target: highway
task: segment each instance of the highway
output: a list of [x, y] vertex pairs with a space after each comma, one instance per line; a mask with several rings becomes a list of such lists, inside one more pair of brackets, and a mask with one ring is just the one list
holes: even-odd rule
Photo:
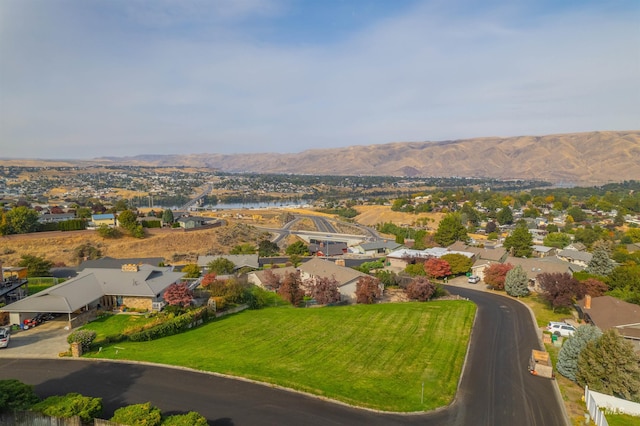
[[386, 414], [353, 408], [304, 395], [257, 384], [189, 371], [148, 365], [65, 359], [15, 359], [3, 358], [0, 379], [15, 378], [34, 385], [37, 393], [43, 397], [71, 392], [103, 397], [106, 419], [120, 406], [149, 401], [167, 413], [181, 413], [193, 410], [205, 415], [212, 425], [410, 425], [497, 426], [501, 425], [536, 426], [566, 425], [565, 418], [551, 380], [532, 376], [527, 371], [527, 361], [531, 348], [538, 348], [538, 339], [528, 309], [515, 300], [483, 292], [449, 286], [448, 291], [471, 299], [479, 306], [467, 360], [456, 398], [452, 405], [434, 413], [408, 415]]

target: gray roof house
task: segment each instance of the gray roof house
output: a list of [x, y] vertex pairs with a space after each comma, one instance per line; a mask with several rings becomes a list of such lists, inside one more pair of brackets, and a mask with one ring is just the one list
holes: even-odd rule
[[390, 253], [403, 247], [403, 245], [391, 240], [378, 240], [372, 242], [362, 243], [356, 247], [356, 251], [361, 254], [364, 254], [373, 256], [380, 255], [384, 255]]
[[164, 262], [164, 258], [160, 257], [144, 258], [114, 258], [106, 256], [98, 259], [86, 260], [81, 263], [77, 268], [78, 271], [82, 271], [89, 268], [114, 269], [121, 269], [123, 265], [129, 264], [157, 266]]
[[40, 215], [38, 219], [39, 223], [54, 223], [66, 221], [75, 219], [75, 213], [45, 213]]
[[172, 284], [180, 281], [184, 274], [170, 271], [170, 268], [153, 267], [148, 265], [140, 265], [130, 264], [118, 269], [88, 268], [74, 278], [8, 305], [0, 310], [11, 313], [11, 321], [15, 324], [20, 324], [22, 319], [19, 315], [15, 318], [13, 314], [24, 314], [28, 317], [38, 312], [67, 313], [71, 324], [72, 315], [97, 308], [110, 309], [125, 306], [151, 310], [159, 310], [164, 306], [163, 293]]
[[[317, 257], [301, 264], [298, 268], [301, 272], [301, 276], [303, 280], [311, 279], [316, 277], [323, 278], [334, 278], [338, 283], [338, 289], [341, 295], [341, 300], [355, 301], [356, 297], [355, 294], [357, 281], [361, 278], [368, 275], [354, 269], [338, 265], [336, 262]], [[384, 286], [381, 283], [381, 292]]]
[[560, 259], [583, 267], [587, 267], [593, 256], [591, 253], [582, 251], [565, 249], [559, 251], [556, 256], [556, 257]]
[[197, 264], [202, 269], [206, 269], [208, 264], [213, 261], [219, 258], [224, 258], [232, 262], [235, 266], [234, 271], [246, 267], [256, 269], [260, 269], [259, 258], [259, 254], [246, 254], [244, 255], [212, 255], [206, 256], [202, 255], [198, 257]]

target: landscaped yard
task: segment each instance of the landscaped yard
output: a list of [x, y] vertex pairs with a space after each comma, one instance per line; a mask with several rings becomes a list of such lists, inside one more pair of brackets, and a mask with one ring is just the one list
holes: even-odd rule
[[133, 314], [126, 314], [123, 313], [115, 315], [109, 315], [101, 317], [82, 327], [84, 329], [92, 330], [96, 331], [96, 338], [94, 342], [99, 344], [105, 337], [120, 334], [130, 329], [137, 328], [154, 321], [154, 318], [149, 318], [143, 315]]
[[[304, 309], [285, 307], [249, 311], [223, 318], [185, 333], [148, 342], [120, 342], [115, 345], [103, 347], [100, 353], [89, 353], [88, 357], [140, 360], [176, 365], [246, 377], [324, 396], [356, 405], [391, 411], [418, 411], [429, 410], [449, 404], [454, 397], [466, 352], [476, 307], [469, 301], [436, 301], [424, 303], [383, 304]], [[120, 321], [116, 316], [90, 326], [100, 334], [113, 334], [112, 320]], [[424, 382], [424, 403], [420, 401]], [[100, 329], [110, 327], [110, 331]]]

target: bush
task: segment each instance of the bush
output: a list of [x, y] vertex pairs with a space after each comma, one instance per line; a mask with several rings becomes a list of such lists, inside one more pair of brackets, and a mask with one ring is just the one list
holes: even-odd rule
[[208, 307], [201, 307], [166, 321], [151, 328], [130, 334], [128, 339], [131, 341], [148, 341], [176, 334], [207, 321], [209, 317], [209, 312]]
[[92, 330], [78, 330], [73, 332], [67, 337], [67, 341], [69, 344], [76, 343], [76, 342], [81, 344], [83, 351], [90, 349], [91, 345], [96, 337], [96, 332]]
[[179, 415], [173, 415], [165, 418], [163, 422], [162, 421], [162, 426], [209, 426], [206, 418], [200, 414], [195, 412], [188, 412], [190, 413]]
[[0, 412], [4, 412], [16, 410], [25, 410], [30, 408], [34, 404], [38, 403], [40, 400], [34, 391], [34, 387], [15, 379], [9, 379], [7, 380], [0, 380]]
[[117, 409], [110, 421], [124, 425], [137, 426], [156, 426], [162, 423], [161, 411], [156, 407], [152, 406], [150, 402], [131, 405]]
[[103, 407], [101, 398], [95, 398], [86, 396], [76, 393], [69, 393], [64, 396], [51, 396], [31, 407], [31, 411], [36, 411], [48, 416], [64, 418], [69, 418], [75, 416], [79, 416], [82, 421], [86, 423], [93, 421], [94, 418], [99, 417], [102, 413]]

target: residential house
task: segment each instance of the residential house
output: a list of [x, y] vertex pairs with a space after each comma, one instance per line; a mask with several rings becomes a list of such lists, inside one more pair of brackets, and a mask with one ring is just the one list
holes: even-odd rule
[[539, 289], [537, 281], [537, 275], [544, 273], [572, 273], [571, 265], [567, 262], [562, 261], [554, 257], [542, 258], [524, 258], [508, 256], [504, 263], [509, 263], [515, 266], [520, 266], [527, 275], [530, 285], [534, 291], [538, 291]]
[[116, 227], [116, 216], [112, 213], [107, 213], [105, 214], [95, 214], [91, 216], [91, 220], [92, 226], [97, 227], [104, 225], [111, 227]]
[[208, 219], [206, 218], [194, 216], [182, 216], [176, 220], [180, 227], [184, 229], [193, 229], [201, 227], [205, 225]]
[[273, 268], [253, 271], [247, 274], [247, 280], [248, 282], [257, 286], [265, 288], [265, 276], [270, 273], [272, 273], [281, 278], [285, 276], [285, 274], [290, 273], [294, 273], [299, 270], [295, 267], [291, 266], [290, 267], [278, 268]]
[[593, 257], [591, 253], [582, 251], [565, 249], [558, 251], [556, 257], [561, 260], [577, 265], [583, 268], [586, 268]]
[[97, 259], [85, 260], [76, 268], [80, 272], [88, 268], [111, 269], [122, 269], [123, 265], [128, 265], [132, 264], [139, 265], [159, 266], [164, 263], [164, 258], [160, 257], [142, 258], [113, 258], [108, 256]]
[[578, 311], [579, 317], [589, 323], [598, 327], [602, 330], [615, 329], [626, 339], [632, 342], [636, 351], [640, 351], [640, 306], [609, 296], [592, 297], [587, 295], [584, 299], [580, 300], [575, 306]]
[[10, 312], [11, 324], [22, 324], [24, 319], [32, 317], [39, 312], [64, 313], [68, 315], [70, 328], [81, 325], [79, 321], [73, 321], [85, 312], [94, 312], [98, 309], [115, 309], [123, 306], [140, 309], [153, 310], [159, 310], [164, 306], [163, 293], [170, 285], [181, 281], [183, 273], [171, 272], [169, 268], [154, 267], [147, 265], [126, 264], [119, 269], [99, 268], [88, 268], [74, 278], [3, 307], [1, 311]]
[[[315, 257], [308, 261], [301, 264], [298, 268], [301, 272], [301, 278], [304, 280], [315, 278], [334, 278], [338, 283], [338, 288], [342, 300], [353, 302], [356, 300], [356, 285], [359, 279], [368, 275], [351, 268], [339, 265], [340, 261], [333, 261], [324, 259], [319, 257]], [[382, 283], [379, 290], [383, 291], [384, 287]]]
[[530, 234], [531, 233], [533, 240], [533, 244], [537, 244], [542, 245], [545, 237], [549, 234], [546, 230], [534, 229], [529, 229]]
[[566, 250], [586, 251], [586, 247], [583, 243], [579, 242], [572, 242], [572, 243], [565, 247], [563, 248]]
[[311, 243], [308, 247], [309, 253], [313, 256], [326, 256], [330, 257], [335, 256], [340, 256], [346, 253], [348, 248], [347, 244], [344, 242], [332, 242]]
[[62, 222], [75, 219], [75, 213], [44, 213], [39, 216], [38, 221], [41, 223], [55, 223]]
[[551, 256], [555, 255], [556, 251], [556, 248], [552, 247], [548, 247], [543, 245], [534, 245], [532, 246], [533, 252], [533, 256], [539, 258]]
[[199, 256], [197, 262], [198, 266], [200, 267], [203, 272], [206, 271], [208, 264], [215, 260], [219, 258], [223, 258], [228, 260], [234, 264], [234, 271], [244, 268], [259, 269], [260, 267], [258, 254], [246, 254], [244, 255], [215, 255]]
[[447, 248], [438, 247], [434, 247], [423, 250], [405, 249], [396, 250], [386, 256], [387, 264], [389, 267], [399, 269], [405, 269], [408, 264], [415, 263], [416, 259], [428, 259], [434, 257], [439, 258], [447, 254], [460, 254], [475, 260], [477, 255], [471, 251], [451, 250]]
[[372, 242], [362, 243], [354, 247], [354, 252], [375, 257], [379, 256], [383, 256], [392, 252], [400, 249], [403, 245], [391, 240], [378, 240]]

